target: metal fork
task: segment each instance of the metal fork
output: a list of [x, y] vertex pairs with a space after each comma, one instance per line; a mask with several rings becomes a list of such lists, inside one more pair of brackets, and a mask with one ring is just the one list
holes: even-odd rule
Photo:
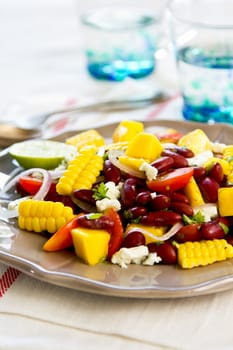
[[54, 110], [36, 115], [31, 116], [5, 123], [0, 123], [0, 138], [1, 146], [7, 146], [13, 142], [15, 142], [29, 138], [40, 137], [42, 133], [45, 122], [52, 116], [67, 113], [73, 118], [76, 113], [82, 113], [94, 111], [105, 112], [136, 109], [145, 107], [154, 104], [163, 102], [167, 100], [170, 96], [163, 92], [157, 92], [149, 96], [144, 96], [137, 98], [118, 99], [112, 100], [101, 100], [96, 102]]

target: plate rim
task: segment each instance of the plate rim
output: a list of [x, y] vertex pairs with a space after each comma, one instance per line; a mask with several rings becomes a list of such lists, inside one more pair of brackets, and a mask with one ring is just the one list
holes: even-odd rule
[[[20, 271], [33, 278], [55, 285], [89, 293], [117, 297], [153, 299], [166, 298], [175, 298], [196, 296], [214, 293], [230, 289], [233, 285], [233, 268], [232, 270], [232, 274], [226, 276], [222, 276], [209, 281], [205, 281], [191, 285], [178, 288], [166, 287], [161, 286], [159, 287], [152, 286], [136, 287], [123, 287], [119, 285], [114, 285], [84, 277], [59, 271], [49, 270], [33, 261], [17, 256], [10, 252], [0, 247], [0, 261], [5, 264], [10, 266]], [[152, 121], [142, 121], [145, 127], [162, 126], [180, 129], [181, 126], [188, 129], [200, 128], [206, 131], [211, 130], [215, 125], [192, 122], [168, 120], [154, 120]], [[233, 134], [233, 126], [221, 123], [217, 124], [219, 129], [228, 130]], [[120, 123], [118, 121], [110, 124], [95, 128], [98, 130], [114, 127]], [[59, 135], [59, 139], [64, 138], [64, 135]], [[75, 281], [75, 286], [70, 284]]]

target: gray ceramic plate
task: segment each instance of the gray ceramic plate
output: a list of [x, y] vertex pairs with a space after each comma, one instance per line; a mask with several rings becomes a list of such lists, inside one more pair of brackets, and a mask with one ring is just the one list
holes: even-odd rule
[[[135, 298], [173, 298], [195, 296], [218, 292], [229, 289], [233, 287], [233, 261], [232, 259], [205, 267], [196, 268], [191, 270], [183, 270], [178, 267], [157, 265], [152, 267], [130, 265], [128, 269], [122, 269], [117, 266], [105, 263], [92, 267], [86, 265], [80, 261], [72, 252], [68, 251], [57, 253], [45, 253], [41, 249], [45, 239], [41, 236], [36, 234], [21, 231], [15, 226], [0, 221], [0, 260], [34, 278], [53, 284], [82, 291], [112, 296]], [[227, 143], [233, 143], [233, 128], [226, 125], [205, 125], [194, 123], [167, 121], [157, 121], [153, 122], [145, 123], [146, 127], [161, 126], [172, 127], [182, 132], [186, 132], [200, 127], [207, 133], [212, 140]], [[98, 129], [104, 136], [110, 137], [116, 125], [109, 125]], [[9, 171], [12, 165], [7, 157], [1, 160], [1, 170], [7, 172]], [[63, 135], [58, 138], [66, 137], [69, 135]]]

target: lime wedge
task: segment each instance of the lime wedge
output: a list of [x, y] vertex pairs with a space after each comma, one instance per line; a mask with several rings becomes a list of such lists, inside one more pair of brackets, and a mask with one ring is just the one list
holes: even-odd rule
[[9, 149], [9, 153], [13, 159], [15, 159], [23, 168], [28, 169], [36, 167], [40, 168], [49, 169], [53, 169], [57, 167], [64, 159], [70, 160], [75, 156], [77, 152], [75, 147], [64, 143], [55, 141], [47, 140], [29, 140], [13, 144]]

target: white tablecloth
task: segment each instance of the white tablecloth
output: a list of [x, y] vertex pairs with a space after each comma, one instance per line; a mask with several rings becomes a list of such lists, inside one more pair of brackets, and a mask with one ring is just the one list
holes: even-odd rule
[[[232, 326], [233, 322], [233, 290], [210, 295], [191, 298], [163, 300], [143, 300], [109, 297], [85, 293], [55, 286], [27, 276], [10, 267], [0, 263], [0, 350], [7, 350], [84, 349], [98, 349], [189, 350], [230, 350], [233, 346]], [[0, 0], [0, 65], [1, 69], [0, 88], [0, 111], [7, 111], [14, 106], [14, 112], [23, 104], [31, 111], [36, 111], [38, 106], [43, 107], [71, 98], [84, 98], [123, 93], [128, 90], [119, 85], [111, 85], [92, 81], [86, 74], [81, 46], [81, 32], [77, 16], [85, 2], [80, 3], [69, 0], [41, 0], [36, 2], [28, 0]], [[157, 75], [132, 87], [131, 93], [157, 86], [158, 76], [162, 75], [161, 85], [168, 82], [171, 89], [176, 85], [174, 67], [166, 64], [166, 58], [160, 64]], [[135, 112], [135, 117], [164, 118], [179, 119], [181, 103], [179, 98], [167, 104]], [[115, 115], [105, 117], [107, 122], [120, 119], [124, 116]], [[3, 120], [5, 114], [1, 113]]]

